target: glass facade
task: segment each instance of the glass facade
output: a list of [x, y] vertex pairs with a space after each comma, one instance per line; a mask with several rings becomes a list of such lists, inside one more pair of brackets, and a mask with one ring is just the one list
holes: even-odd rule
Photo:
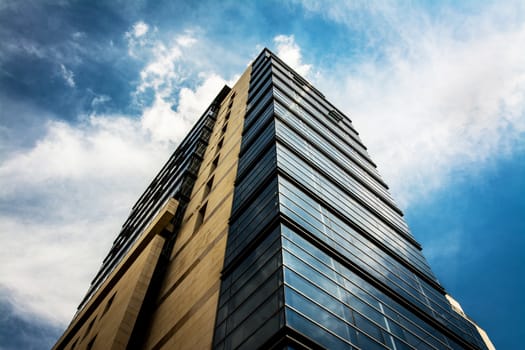
[[454, 311], [445, 297], [445, 292], [435, 277], [388, 190], [349, 119], [325, 99], [323, 95], [269, 51], [265, 49], [253, 63], [223, 272], [213, 346], [217, 349], [291, 348], [362, 349], [486, 349], [475, 327]]

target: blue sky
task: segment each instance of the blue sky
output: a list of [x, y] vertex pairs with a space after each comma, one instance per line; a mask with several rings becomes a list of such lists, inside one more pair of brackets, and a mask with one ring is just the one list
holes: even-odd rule
[[441, 283], [461, 303], [467, 313], [483, 327], [499, 349], [520, 349], [525, 331], [525, 241], [525, 49], [525, 5], [519, 1], [423, 1], [419, 2], [317, 1], [203, 2], [185, 1], [0, 1], [0, 349], [47, 349], [67, 325], [135, 200], [223, 84], [232, 84], [263, 47], [270, 48], [301, 73], [350, 116], [404, 213]]

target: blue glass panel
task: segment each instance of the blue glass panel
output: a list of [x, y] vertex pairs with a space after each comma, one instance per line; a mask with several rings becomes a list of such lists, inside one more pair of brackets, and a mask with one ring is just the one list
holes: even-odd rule
[[326, 348], [336, 350], [345, 350], [356, 349], [350, 344], [344, 341], [328, 331], [321, 326], [304, 317], [292, 309], [286, 308], [286, 321], [289, 326], [304, 334]]
[[355, 336], [356, 332], [355, 329], [341, 319], [330, 313], [311, 300], [309, 300], [292, 289], [288, 288], [285, 288], [285, 299], [286, 305], [312, 320], [320, 324], [341, 338], [354, 343], [356, 338]]
[[[446, 343], [451, 341], [441, 333], [420, 319], [400, 305], [347, 269], [327, 256], [323, 259], [317, 260], [311, 254], [323, 254], [316, 248], [285, 226], [282, 226], [284, 254], [283, 255], [285, 264], [295, 271], [302, 278], [308, 280], [334, 297], [340, 300], [349, 307], [355, 307], [354, 316], [358, 313], [376, 327], [381, 328], [381, 333], [390, 332], [393, 336], [403, 339], [409, 339], [413, 342], [427, 344], [423, 346], [434, 346], [438, 348], [446, 348]], [[337, 271], [337, 278], [326, 276], [327, 270]], [[382, 341], [390, 344], [387, 338], [383, 335]], [[345, 319], [349, 320], [352, 317], [345, 315]]]

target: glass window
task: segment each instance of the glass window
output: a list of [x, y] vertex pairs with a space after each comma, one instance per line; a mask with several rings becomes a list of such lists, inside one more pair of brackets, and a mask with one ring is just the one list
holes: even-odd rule
[[[277, 253], [262, 266], [255, 265], [250, 270], [232, 284], [232, 293], [233, 295], [229, 301], [233, 307], [237, 307], [243, 301], [252, 293], [263, 288], [263, 283], [278, 283], [280, 274], [275, 272], [280, 265], [280, 253]], [[272, 276], [270, 280], [268, 279]]]
[[280, 242], [278, 229], [276, 229], [268, 234], [261, 243], [256, 246], [254, 250], [245, 257], [242, 263], [237, 265], [235, 269], [229, 274], [224, 281], [228, 282], [229, 284], [234, 283], [239, 284], [235, 281], [246, 272], [250, 270], [254, 271], [258, 270], [254, 268], [251, 270], [252, 265], [262, 266], [276, 253], [280, 250]]
[[358, 343], [361, 348], [361, 349], [374, 350], [380, 350], [387, 349], [386, 347], [373, 340], [373, 339], [363, 333], [359, 332], [358, 333]]
[[259, 193], [256, 198], [252, 198], [248, 205], [243, 207], [236, 212], [236, 216], [232, 218], [230, 225], [225, 266], [228, 266], [232, 259], [240, 253], [273, 219], [278, 213], [276, 186], [276, 181], [272, 181]]
[[279, 298], [275, 297], [270, 297], [267, 301], [252, 312], [249, 317], [242, 322], [242, 327], [239, 327], [233, 330], [231, 334], [227, 336], [225, 343], [227, 348], [236, 348], [251, 335], [272, 316], [276, 314], [279, 308]]
[[384, 342], [383, 336], [380, 328], [376, 325], [371, 322], [366, 318], [360, 314], [358, 313], [354, 313], [354, 319], [356, 327], [371, 337], [380, 342]]
[[214, 176], [212, 176], [207, 182], [204, 189], [203, 196], [203, 200], [209, 194], [213, 186]]
[[280, 314], [276, 314], [267, 321], [256, 330], [245, 342], [240, 345], [239, 349], [245, 349], [250, 350], [258, 348], [268, 340], [271, 336], [275, 335], [280, 327]]
[[217, 155], [223, 146], [224, 140], [224, 136], [223, 139], [222, 137], [218, 143], [217, 144], [216, 151]]
[[212, 174], [214, 172], [218, 165], [219, 161], [219, 155], [217, 155], [214, 159], [210, 166], [210, 174]]
[[[333, 297], [341, 301], [347, 307], [356, 309], [350, 313], [346, 312], [344, 319], [349, 321], [357, 317], [362, 327], [368, 329], [363, 331], [372, 333], [371, 336], [377, 336], [381, 341], [391, 345], [392, 339], [410, 339], [414, 343], [422, 342], [422, 347], [431, 346], [438, 348], [446, 348], [446, 342], [450, 341], [441, 333], [420, 319], [396, 302], [337, 262], [329, 258], [322, 259], [324, 266], [315, 267], [309, 263], [300, 262], [311, 254], [325, 254], [305, 240], [296, 233], [285, 226], [282, 227], [285, 264], [287, 261], [286, 256], [291, 250], [296, 258], [293, 264], [288, 265], [297, 276], [309, 281], [317, 287], [323, 289]], [[331, 269], [337, 272], [337, 278], [325, 276], [325, 272]], [[308, 293], [309, 289], [302, 286], [301, 293]], [[291, 273], [287, 270], [287, 279], [291, 278]], [[292, 239], [295, 243], [288, 240]]]
[[[275, 273], [262, 284], [254, 278], [246, 285], [244, 287], [238, 294], [231, 299], [231, 306], [233, 307], [238, 306], [230, 315], [228, 322], [228, 329], [236, 328], [246, 317], [249, 314], [259, 305], [269, 298], [277, 298], [275, 292], [279, 286], [279, 273]], [[247, 294], [252, 293], [247, 297], [243, 294]]]
[[200, 227], [202, 224], [204, 220], [207, 206], [207, 203], [203, 204], [205, 205], [202, 205], [197, 214], [197, 218], [196, 218], [194, 231], [197, 231]]
[[[335, 314], [344, 319], [346, 314], [345, 307], [337, 299], [328, 293], [318, 288], [311, 282], [305, 279], [291, 270], [285, 268], [285, 283], [294, 289], [300, 291], [300, 293], [322, 305]], [[332, 290], [331, 293], [338, 293], [338, 290]]]
[[110, 308], [113, 302], [116, 295], [116, 291], [107, 302], [103, 312], [102, 315], [103, 316]]
[[346, 342], [328, 331], [320, 325], [315, 323], [292, 309], [286, 307], [286, 319], [287, 325], [306, 335], [326, 348], [336, 350], [356, 349]]

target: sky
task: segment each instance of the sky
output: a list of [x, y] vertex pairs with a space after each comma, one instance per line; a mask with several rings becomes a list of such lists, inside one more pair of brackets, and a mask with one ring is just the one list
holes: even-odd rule
[[350, 117], [401, 208], [412, 231], [442, 285], [487, 332], [498, 349], [522, 348], [525, 331], [525, 136], [525, 2], [521, 1], [316, 1], [175, 1], [171, 0], [59, 1], [0, 0], [0, 349], [46, 349], [52, 346], [69, 322], [133, 204], [198, 117], [224, 84], [233, 84], [259, 52], [267, 46], [322, 91], [326, 97]]

